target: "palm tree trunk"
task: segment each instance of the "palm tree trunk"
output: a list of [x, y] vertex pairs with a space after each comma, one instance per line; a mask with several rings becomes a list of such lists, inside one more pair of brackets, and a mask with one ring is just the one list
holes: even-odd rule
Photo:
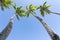
[[12, 29], [13, 23], [14, 16], [13, 18], [12, 16], [8, 24], [0, 34], [0, 40], [6, 40], [6, 39], [10, 33]]
[[53, 14], [60, 15], [60, 13], [53, 12], [47, 9], [45, 9], [45, 11]]
[[50, 36], [52, 40], [60, 40], [59, 36], [53, 32], [53, 30], [48, 26], [49, 25], [45, 23], [42, 18], [39, 17], [33, 14], [32, 15], [40, 21], [46, 30]]
[[50, 12], [50, 13], [58, 15], [60, 15], [60, 13], [52, 12]]

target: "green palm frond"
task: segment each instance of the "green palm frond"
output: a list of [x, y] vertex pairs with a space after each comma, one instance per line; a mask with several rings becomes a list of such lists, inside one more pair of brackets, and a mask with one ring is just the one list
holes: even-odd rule
[[3, 0], [3, 3], [4, 7], [9, 8], [11, 4], [13, 1], [11, 0]]
[[34, 5], [30, 4], [29, 6], [26, 6], [27, 12], [26, 10], [25, 14], [28, 18], [30, 14], [36, 10], [37, 10], [38, 7]]
[[18, 7], [15, 6], [14, 8], [17, 8], [15, 10], [17, 15], [16, 16], [18, 20], [19, 18], [20, 17], [25, 17], [25, 10], [22, 9], [22, 6]]
[[16, 18], [19, 20], [20, 19], [18, 14], [15, 13]]
[[40, 6], [40, 12], [43, 17], [44, 15], [44, 11], [42, 6]]
[[28, 6], [26, 6], [26, 9], [29, 10]]
[[36, 10], [37, 8], [37, 6], [31, 4], [28, 6], [26, 6], [26, 9], [32, 12]]
[[16, 7], [16, 3], [13, 4], [15, 5], [12, 5], [15, 10], [18, 9]]
[[43, 7], [46, 7], [46, 2], [44, 2], [43, 5]]
[[4, 8], [2, 4], [1, 5], [1, 10], [4, 11]]
[[26, 17], [29, 17], [30, 13], [29, 11], [26, 11], [25, 14]]
[[46, 5], [46, 2], [44, 2], [43, 5], [40, 6], [40, 11], [42, 16], [44, 16], [44, 13], [49, 14], [50, 14], [49, 9], [51, 6], [50, 5]]
[[45, 7], [47, 8], [48, 9], [52, 6], [49, 5]]
[[29, 9], [31, 9], [32, 5], [31, 3], [29, 6]]
[[4, 8], [8, 8], [9, 10], [11, 3], [14, 1], [12, 0], [2, 0], [1, 5], [1, 10], [3, 8], [4, 11]]
[[25, 11], [24, 10], [20, 10], [20, 13], [18, 14], [20, 17], [24, 17], [25, 15]]

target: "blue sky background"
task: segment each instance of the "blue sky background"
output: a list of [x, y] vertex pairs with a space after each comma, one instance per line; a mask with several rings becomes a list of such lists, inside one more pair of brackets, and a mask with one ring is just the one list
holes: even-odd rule
[[[14, 21], [14, 22], [12, 31], [7, 39], [8, 40], [51, 40], [45, 29], [39, 21], [31, 15], [29, 18], [20, 18], [20, 21], [17, 20], [15, 16]], [[47, 15], [44, 17], [42, 17], [39, 13], [38, 11], [37, 13], [38, 15], [44, 19], [44, 21], [46, 21], [53, 30], [59, 35], [60, 35], [60, 30], [59, 32], [60, 28], [60, 16], [53, 14]], [[14, 13], [14, 9], [12, 7], [9, 9], [5, 9], [5, 11], [1, 11], [1, 8], [0, 11], [0, 32], [5, 28], [8, 23], [10, 18], [11, 18], [11, 15], [12, 17]], [[25, 9], [25, 6], [31, 4], [37, 5], [37, 6], [41, 5], [44, 1], [45, 0], [22, 0], [24, 1], [20, 0], [14, 0], [15, 3], [17, 3], [17, 6], [23, 6], [23, 9]], [[60, 0], [46, 0], [48, 5], [52, 5], [51, 6], [50, 10], [56, 12], [60, 12]]]

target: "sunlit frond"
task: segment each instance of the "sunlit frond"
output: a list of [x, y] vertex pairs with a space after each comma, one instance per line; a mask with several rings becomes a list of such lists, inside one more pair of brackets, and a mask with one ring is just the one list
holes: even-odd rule
[[2, 0], [2, 3], [0, 0], [0, 5], [2, 10], [4, 10], [4, 8], [8, 8], [9, 9], [11, 5], [11, 3], [14, 1], [12, 0]]
[[49, 8], [52, 7], [50, 5], [46, 5], [46, 2], [44, 2], [43, 5], [42, 5], [37, 9], [40, 9], [41, 14], [43, 17], [45, 13], [48, 14], [50, 14]]

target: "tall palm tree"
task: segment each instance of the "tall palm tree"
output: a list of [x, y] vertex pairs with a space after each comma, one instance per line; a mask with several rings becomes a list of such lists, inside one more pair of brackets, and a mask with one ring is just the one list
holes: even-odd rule
[[16, 11], [14, 15], [14, 16], [12, 16], [8, 24], [3, 30], [4, 31], [0, 32], [0, 40], [6, 40], [6, 39], [9, 35], [12, 29], [13, 25], [13, 21], [15, 16], [17, 17], [18, 20], [20, 18], [18, 16], [22, 17], [26, 16], [22, 13], [26, 12], [20, 8], [22, 7], [18, 7], [16, 8], [14, 4], [14, 7]]
[[[52, 40], [60, 40], [60, 38], [49, 26], [43, 19], [35, 15], [35, 11], [37, 8], [38, 7], [32, 5], [32, 4], [28, 7], [27, 8], [27, 9], [29, 13], [27, 14], [32, 14], [34, 17], [40, 21], [48, 33]], [[41, 5], [40, 7], [41, 7], [40, 11], [42, 16], [44, 16], [44, 14], [45, 8], [48, 8], [50, 6], [45, 7], [45, 3], [44, 3], [43, 7], [44, 5], [44, 9]], [[48, 14], [50, 13], [48, 12], [47, 12]]]
[[50, 36], [52, 40], [60, 40], [60, 38], [49, 26], [46, 22], [43, 22], [45, 21], [41, 18], [33, 14], [32, 15], [40, 21], [46, 30]]
[[[34, 17], [40, 21], [48, 33], [52, 40], [60, 40], [60, 38], [49, 26], [43, 19], [35, 15], [35, 12], [34, 12], [37, 8], [38, 7], [31, 4], [30, 6], [25, 9], [27, 9], [29, 13], [28, 14], [32, 14]], [[45, 6], [45, 2], [44, 4], [44, 8], [40, 6], [41, 7], [40, 11], [42, 16], [44, 16], [45, 7], [48, 8], [50, 6]], [[48, 14], [50, 13], [48, 12], [47, 12]], [[30, 15], [28, 15], [28, 16], [29, 16]]]
[[[42, 24], [44, 27], [46, 29], [52, 40], [60, 40], [60, 37], [48, 26], [49, 25], [44, 22], [44, 20], [41, 18], [39, 17], [34, 14], [33, 14], [33, 12], [35, 13], [34, 11], [37, 9], [37, 6], [35, 6], [31, 4], [29, 7], [26, 7], [27, 11], [26, 11], [22, 9], [21, 5], [20, 7], [16, 7], [16, 5], [13, 5], [13, 8], [16, 10], [15, 15], [19, 21], [19, 17], [25, 17], [26, 16], [28, 17], [31, 13], [35, 18], [37, 18]], [[10, 21], [4, 30], [0, 33], [0, 40], [6, 40], [7, 37], [8, 37], [9, 34], [9, 35], [12, 29], [12, 25], [13, 25], [13, 19], [14, 17], [13, 17], [10, 19]], [[49, 14], [49, 13], [54, 13], [54, 14], [57, 14], [57, 13], [52, 12], [50, 10], [48, 10], [48, 8], [49, 6], [46, 6], [46, 2], [43, 4], [43, 6], [40, 6], [38, 9], [40, 8], [41, 15], [44, 16], [44, 12], [47, 12]], [[7, 2], [9, 3], [10, 6], [10, 3], [8, 2], [8, 0], [6, 2], [3, 2], [3, 5], [2, 5], [4, 7], [10, 8], [7, 6], [8, 5]], [[60, 14], [58, 14], [59, 16]], [[6, 3], [6, 4], [5, 4]], [[7, 4], [7, 5], [6, 5]]]
[[11, 17], [11, 18], [8, 24], [3, 30], [0, 34], [0, 40], [6, 40], [6, 39], [10, 33], [12, 29], [13, 25], [13, 21], [14, 17]]

